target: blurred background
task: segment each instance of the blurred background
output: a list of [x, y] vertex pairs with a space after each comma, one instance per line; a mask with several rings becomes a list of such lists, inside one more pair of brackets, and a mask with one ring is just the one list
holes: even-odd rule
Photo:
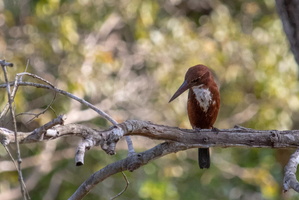
[[[221, 110], [215, 126], [219, 128], [231, 128], [236, 124], [255, 129], [298, 129], [299, 115], [298, 84], [297, 80], [298, 68], [290, 51], [280, 20], [277, 15], [274, 0], [239, 0], [235, 1], [203, 0], [199, 1], [193, 0], [121, 0], [5, 0], [0, 2], [0, 58], [14, 63], [14, 68], [9, 68], [9, 78], [13, 81], [15, 75], [26, 70], [46, 79], [59, 88], [74, 94], [94, 104], [120, 122], [130, 119], [148, 120], [155, 123], [186, 128], [190, 128], [186, 110], [187, 92], [169, 105], [169, 99], [183, 81], [186, 70], [191, 66], [198, 64], [205, 64], [214, 70], [221, 85]], [[232, 200], [237, 199], [299, 199], [299, 195], [291, 190], [283, 195], [282, 188], [283, 168], [293, 150], [256, 149], [252, 148], [212, 148], [212, 164], [210, 170], [200, 170], [197, 163], [197, 150], [190, 150], [169, 155], [154, 161], [132, 173], [126, 172], [130, 183], [129, 188], [119, 199], [145, 200], [182, 199]], [[79, 138], [64, 138], [46, 143], [21, 145], [24, 177], [32, 199], [67, 199], [83, 181], [96, 171], [115, 161], [127, 157], [126, 144], [121, 140], [117, 147], [117, 156], [108, 156], [98, 147], [87, 152], [84, 166], [74, 167], [74, 155]], [[80, 123], [96, 128], [106, 128], [111, 125], [89, 109], [63, 96], [58, 95], [50, 108], [42, 115], [28, 123], [33, 116], [28, 114], [18, 115], [18, 130], [29, 131], [49, 121], [59, 114], [67, 114], [67, 123]], [[20, 87], [15, 100], [16, 113], [40, 113], [51, 103], [54, 97], [53, 92], [31, 87]], [[4, 148], [0, 146], [0, 199], [21, 199], [17, 173]], [[121, 174], [117, 174], [100, 183], [85, 199], [108, 199], [119, 193], [126, 185]], [[160, 143], [144, 138], [134, 137], [133, 142], [137, 152], [143, 151]], [[0, 94], [0, 105], [1, 111], [7, 101], [4, 88]], [[10, 127], [10, 117], [1, 118], [1, 126]], [[15, 156], [15, 146], [11, 144], [10, 148]], [[24, 78], [28, 81], [37, 81], [31, 78]]]

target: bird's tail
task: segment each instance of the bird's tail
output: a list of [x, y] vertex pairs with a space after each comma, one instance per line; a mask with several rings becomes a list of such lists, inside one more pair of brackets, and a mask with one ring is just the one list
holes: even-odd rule
[[198, 159], [199, 165], [201, 169], [205, 168], [209, 168], [210, 166], [210, 157], [209, 148], [199, 148], [198, 151]]

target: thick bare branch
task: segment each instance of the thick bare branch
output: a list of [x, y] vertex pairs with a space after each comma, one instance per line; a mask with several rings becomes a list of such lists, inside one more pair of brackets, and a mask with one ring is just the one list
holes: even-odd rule
[[127, 171], [132, 171], [146, 164], [152, 160], [166, 155], [175, 152], [188, 149], [193, 147], [193, 145], [188, 145], [179, 143], [171, 142], [167, 142], [160, 144], [155, 147], [144, 152], [133, 155], [124, 159], [108, 165], [100, 170], [91, 175], [76, 191], [68, 200], [80, 200], [92, 190], [94, 186], [101, 182], [107, 178], [119, 172], [129, 170]]
[[[17, 132], [18, 137], [17, 138], [18, 142], [21, 143], [29, 143], [41, 141], [50, 139], [58, 136], [58, 132], [52, 129], [51, 128], [59, 124], [61, 125], [64, 123], [65, 117], [64, 115], [61, 115], [56, 118], [52, 120], [44, 125], [30, 132]], [[8, 129], [4, 128], [0, 128], [0, 143], [6, 146], [10, 143], [15, 143], [16, 138], [13, 136], [14, 132]]]
[[[93, 139], [95, 145], [100, 145], [108, 154], [114, 154], [114, 148], [119, 139], [126, 135], [144, 136], [153, 139], [178, 142], [185, 144], [191, 144], [195, 147], [237, 147], [241, 146], [254, 147], [279, 148], [299, 148], [299, 130], [287, 130], [283, 131], [273, 130], [257, 130], [240, 127], [239, 126], [232, 129], [218, 129], [214, 130], [206, 129], [197, 130], [189, 129], [182, 129], [175, 127], [153, 124], [154, 123], [138, 120], [129, 120], [103, 131], [89, 128], [89, 127], [77, 124], [72, 124], [61, 126], [56, 126], [49, 129], [42, 140], [47, 140], [72, 135], [80, 137], [84, 139]], [[26, 143], [38, 141], [40, 135], [35, 135], [37, 131], [27, 132], [28, 133], [20, 132], [18, 134], [20, 143]], [[3, 141], [15, 142], [14, 138], [11, 134], [11, 131], [2, 128], [0, 131], [0, 135]], [[56, 131], [56, 135], [52, 133]]]
[[196, 147], [236, 147], [240, 146], [255, 147], [282, 148], [297, 148], [299, 145], [299, 130], [288, 130], [284, 131], [272, 130], [258, 130], [250, 129], [238, 126], [232, 129], [212, 130], [207, 129], [195, 130], [181, 129], [174, 127], [165, 126], [161, 125], [157, 125], [150, 122], [141, 121], [137, 120], [129, 120], [125, 122], [118, 125], [123, 129], [126, 135], [139, 135], [148, 137], [152, 139], [169, 140], [187, 144], [196, 144]]
[[299, 2], [298, 0], [294, 0], [290, 1], [291, 0], [276, 0], [276, 4], [277, 10], [282, 22], [284, 30], [289, 41], [291, 50], [292, 50], [295, 59], [297, 63], [298, 65], [299, 63], [299, 42], [298, 44], [299, 38], [299, 11], [298, 13], [299, 7]]
[[[288, 130], [284, 131], [272, 130], [258, 130], [250, 129], [238, 126], [232, 129], [224, 129], [220, 130], [216, 129], [209, 129], [193, 130], [154, 124], [150, 122], [135, 120], [129, 120], [120, 124], [113, 126], [106, 130], [100, 130], [92, 129], [86, 126], [77, 124], [59, 125], [53, 127], [49, 126], [41, 140], [47, 140], [70, 136], [82, 137], [82, 142], [80, 143], [75, 157], [76, 165], [82, 165], [84, 162], [84, 157], [85, 151], [95, 146], [100, 146], [107, 153], [111, 155], [115, 154], [115, 147], [118, 141], [123, 137], [127, 135], [148, 137], [152, 139], [168, 141], [158, 145], [151, 149], [126, 158], [109, 165], [92, 175], [89, 179], [82, 184], [70, 199], [80, 199], [85, 195], [98, 183], [110, 176], [116, 173], [127, 170], [132, 171], [142, 166], [155, 159], [168, 154], [192, 148], [205, 147], [237, 147], [244, 146], [249, 147], [272, 148], [299, 148], [299, 130]], [[299, 161], [298, 157], [298, 153], [293, 155], [289, 164], [286, 168], [286, 175], [284, 184], [285, 190], [292, 188], [297, 189], [297, 183], [294, 175]], [[19, 143], [38, 142], [41, 138], [37, 131], [33, 131], [26, 133], [18, 132]], [[1, 142], [8, 144], [10, 142], [15, 142], [13, 132], [1, 127], [0, 132]]]
[[84, 159], [85, 151], [90, 149], [93, 146], [95, 146], [94, 142], [95, 141], [90, 139], [86, 139], [84, 140], [78, 145], [76, 153], [75, 160], [76, 166], [79, 166], [84, 164]]
[[299, 192], [299, 183], [296, 178], [296, 173], [297, 167], [299, 163], [299, 149], [297, 149], [291, 156], [291, 157], [288, 163], [285, 167], [285, 170], [283, 184], [284, 192], [286, 192], [290, 189], [294, 189], [295, 191]]
[[[176, 142], [167, 142], [160, 144], [153, 148], [144, 152], [138, 154], [116, 162], [105, 167], [92, 175], [89, 179], [85, 181], [69, 199], [74, 200], [82, 199], [93, 187], [110, 176], [116, 173], [127, 170], [132, 171], [144, 165], [153, 160], [165, 155], [179, 151], [197, 147], [207, 147], [215, 146], [219, 147], [240, 146], [263, 147], [277, 148], [288, 147], [298, 147], [299, 137], [299, 130], [289, 131], [274, 131], [276, 130], [264, 131], [256, 130], [239, 127], [233, 129], [212, 131], [214, 130], [188, 130], [165, 126], [157, 125], [147, 122], [134, 120], [130, 120], [118, 125], [123, 129], [125, 134], [134, 135], [142, 135], [154, 139], [178, 141]], [[295, 175], [296, 167], [292, 167], [292, 181], [290, 181], [288, 176], [285, 177], [285, 184], [293, 183], [296, 180]], [[293, 160], [298, 160], [299, 153]], [[113, 128], [112, 129], [107, 132], [111, 132]], [[297, 187], [297, 185], [291, 187]]]

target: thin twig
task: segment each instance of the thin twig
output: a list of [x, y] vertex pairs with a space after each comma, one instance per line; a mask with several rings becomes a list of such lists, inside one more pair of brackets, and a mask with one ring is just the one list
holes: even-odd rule
[[[43, 78], [31, 73], [25, 72], [21, 72], [23, 73], [18, 73], [16, 76], [15, 83], [15, 87], [18, 87], [18, 83], [23, 80], [23, 76], [26, 75], [39, 80], [43, 82], [44, 82], [52, 87], [54, 87], [54, 85], [50, 82], [44, 79]], [[39, 117], [39, 116], [43, 114], [49, 109], [50, 109], [56, 98], [57, 94], [54, 90], [54, 96], [51, 101], [43, 111], [42, 111], [37, 114], [33, 114], [34, 116], [26, 123], [29, 123], [34, 120], [34, 119]], [[26, 66], [26, 70], [27, 68], [29, 63], [29, 59]], [[29, 114], [27, 113], [26, 113], [24, 114]], [[23, 115], [21, 114], [20, 114], [18, 115]]]
[[[17, 170], [18, 170], [18, 165], [17, 165], [15, 160], [12, 155], [10, 151], [7, 147], [8, 146], [3, 145], [6, 151], [14, 165]], [[22, 180], [22, 184], [25, 189], [27, 198], [30, 199], [30, 198], [27, 188], [26, 190], [26, 186], [24, 181], [22, 178], [21, 182]]]
[[[34, 74], [27, 72], [22, 72], [20, 73], [19, 73], [15, 76], [17, 77], [21, 77], [25, 75], [29, 76], [36, 79], [41, 80], [41, 81], [46, 83], [51, 86], [54, 87], [54, 85], [50, 82], [43, 78], [35, 74]], [[23, 79], [17, 78], [18, 80], [22, 80]]]
[[29, 66], [30, 60], [28, 58], [24, 72], [25, 71], [26, 73]]
[[[26, 72], [21, 72], [23, 73], [18, 73], [15, 77], [14, 88], [12, 92], [11, 93], [11, 98], [14, 99], [19, 85], [19, 82], [23, 80], [23, 76], [26, 75], [32, 77], [41, 81], [53, 87], [54, 87], [53, 84], [46, 80], [34, 74]], [[29, 123], [36, 118], [38, 118], [40, 115], [45, 113], [51, 106], [55, 100], [56, 98], [56, 92], [54, 92], [54, 96], [52, 100], [44, 110], [37, 114], [34, 114], [34, 117], [30, 119], [27, 123]], [[0, 118], [2, 118], [8, 110], [9, 108], [9, 103], [7, 103], [0, 115]], [[27, 70], [28, 62], [30, 61], [28, 61], [26, 67]], [[18, 116], [23, 114], [19, 114], [15, 116]]]
[[115, 196], [109, 199], [112, 200], [113, 200], [117, 198], [123, 194], [127, 189], [129, 185], [129, 181], [128, 181], [127, 177], [123, 171], [120, 173], [122, 173], [124, 180], [125, 178], [126, 184], [126, 185], [124, 189], [119, 193]]
[[39, 116], [43, 114], [48, 110], [54, 111], [52, 112], [57, 116], [55, 111], [53, 110], [52, 106], [57, 96], [57, 94], [58, 93], [54, 92], [54, 95], [51, 101], [47, 106], [47, 107], [38, 113], [32, 113], [26, 112], [20, 113], [16, 115], [17, 117], [23, 115], [29, 115], [34, 116], [25, 123], [27, 124], [31, 123], [34, 119], [38, 118]]
[[[39, 80], [51, 86], [52, 87], [54, 87], [54, 85], [50, 82], [41, 77], [31, 73], [25, 72], [21, 72], [23, 73], [18, 73], [16, 76], [16, 80], [15, 84], [17, 84], [19, 83], [17, 82], [22, 80], [24, 75], [26, 75]], [[51, 109], [51, 107], [55, 100], [57, 95], [57, 94], [54, 90], [54, 95], [51, 101], [43, 111], [39, 112], [39, 113], [34, 115], [34, 117], [30, 119], [27, 123], [30, 123], [32, 121], [36, 118], [37, 118], [41, 115], [45, 113], [50, 107]], [[27, 66], [26, 67], [27, 69]]]
[[16, 122], [15, 113], [12, 106], [13, 100], [11, 97], [10, 83], [9, 85], [8, 82], [7, 71], [6, 66], [8, 65], [2, 65], [2, 69], [4, 74], [4, 78], [6, 83], [6, 88], [8, 96], [9, 108], [12, 118], [13, 122], [15, 139], [16, 143], [17, 151], [17, 160], [18, 165], [17, 172], [18, 170], [19, 179], [22, 195], [24, 200], [28, 199], [26, 194], [28, 193], [25, 186], [24, 187], [24, 182], [21, 167], [22, 160], [21, 156], [19, 144], [17, 137], [17, 129]]
[[[96, 112], [105, 119], [112, 123], [113, 125], [117, 125], [119, 123], [116, 121], [106, 113], [87, 101], [76, 96], [70, 93], [63, 90], [59, 89], [52, 85], [47, 85], [38, 83], [26, 82], [18, 82], [18, 85], [21, 86], [31, 86], [39, 88], [47, 89], [51, 90], [75, 100], [88, 107]], [[129, 136], [125, 136], [128, 147], [129, 156], [133, 155], [135, 153], [131, 139]], [[29, 75], [35, 78], [39, 78], [41, 77], [35, 76], [37, 75], [32, 75], [29, 73], [22, 73], [20, 74]], [[2, 88], [6, 87], [6, 84], [2, 84], [1, 86], [0, 84], [0, 88]], [[14, 85], [16, 83], [9, 83], [10, 85]], [[43, 79], [41, 78], [42, 81]]]
[[[58, 93], [66, 96], [77, 101], [82, 104], [88, 107], [96, 112], [105, 119], [112, 123], [113, 125], [117, 125], [118, 123], [108, 115], [108, 114], [94, 106], [94, 105], [85, 100], [78, 97], [70, 93], [60, 89], [56, 88], [56, 87], [38, 83], [27, 82], [23, 82], [23, 81], [18, 83], [19, 86], [30, 86], [38, 88], [48, 89], [54, 91]], [[0, 88], [5, 88], [7, 84], [2, 84], [1, 83]], [[8, 84], [11, 85], [15, 85], [12, 82]]]
[[[24, 72], [17, 74], [15, 79], [13, 92], [10, 91], [10, 83], [8, 83], [7, 74], [5, 66], [2, 66], [5, 75], [5, 79], [8, 96], [9, 101], [6, 107], [0, 115], [0, 116], [4, 116], [9, 109], [13, 118], [15, 136], [15, 140], [17, 145], [18, 163], [18, 171], [21, 184], [21, 188], [22, 194], [24, 199], [27, 199], [24, 193], [27, 187], [23, 187], [22, 181], [24, 183], [22, 175], [21, 166], [21, 157], [19, 149], [19, 144], [17, 136], [16, 119], [15, 113], [13, 111], [12, 107], [12, 103], [19, 86], [23, 81], [23, 76], [26, 75], [39, 80], [47, 84], [46, 87], [43, 87], [51, 90], [55, 92], [54, 98], [53, 98], [51, 103], [47, 107], [44, 111], [34, 116], [37, 117], [43, 113], [50, 108], [56, 97], [56, 92], [67, 96], [83, 104], [97, 112], [101, 116], [116, 126], [118, 123], [111, 117], [108, 114], [92, 105], [92, 104], [70, 93], [64, 91], [57, 88], [52, 84], [48, 81], [34, 74], [28, 73], [29, 72]], [[129, 136], [125, 136], [128, 147], [128, 155], [130, 156], [135, 154], [135, 153], [131, 139]], [[115, 197], [115, 198], [119, 196], [126, 190], [128, 186], [128, 182], [126, 177], [123, 173], [126, 181], [126, 186], [124, 190]], [[46, 85], [40, 84], [31, 83], [28, 85], [38, 87], [41, 85], [45, 86]], [[84, 164], [84, 155], [79, 158], [80, 163]], [[39, 135], [42, 141], [43, 134]], [[28, 67], [28, 61], [27, 64]]]
[[[15, 79], [14, 87], [11, 93], [11, 95], [10, 95], [12, 100], [14, 100], [16, 94], [18, 89], [18, 83], [20, 80], [19, 81], [19, 76], [16, 76]], [[3, 110], [0, 115], [0, 119], [2, 119], [3, 116], [8, 112], [9, 108], [9, 102], [7, 102]]]

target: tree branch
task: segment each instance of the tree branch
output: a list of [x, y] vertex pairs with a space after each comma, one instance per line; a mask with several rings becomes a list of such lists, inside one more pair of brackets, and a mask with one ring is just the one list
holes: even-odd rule
[[[42, 78], [34, 74], [33, 74], [25, 72], [17, 74], [15, 82], [8, 83], [0, 85], [0, 88], [5, 88], [8, 86], [16, 86], [14, 87], [23, 86], [32, 86], [37, 88], [41, 88], [51, 90], [58, 93], [66, 96], [79, 102], [84, 105], [85, 105], [96, 112], [102, 117], [110, 122], [114, 125], [118, 124], [115, 120], [106, 113], [85, 100], [78, 97], [70, 93], [55, 87], [49, 82]], [[36, 83], [28, 82], [24, 82], [22, 81], [22, 77], [23, 75], [27, 75], [31, 77], [36, 78], [43, 81], [47, 83], [48, 85]], [[125, 138], [127, 143], [128, 149], [128, 156], [130, 156], [134, 154], [135, 153], [131, 139], [128, 135]]]
[[[191, 144], [192, 148], [203, 147], [237, 147], [241, 146], [246, 147], [282, 148], [299, 148], [299, 130], [287, 130], [283, 131], [273, 130], [258, 130], [250, 129], [238, 126], [232, 129], [219, 129], [215, 130], [205, 129], [198, 130], [188, 129], [182, 129], [175, 127], [154, 124], [150, 122], [138, 120], [128, 120], [106, 130], [100, 130], [92, 129], [86, 126], [78, 124], [72, 124], [57, 126], [50, 128], [42, 127], [47, 130], [43, 139], [44, 140], [55, 139], [57, 138], [71, 135], [80, 137], [84, 139], [93, 139], [95, 146], [99, 145], [109, 154], [114, 154], [115, 146], [119, 139], [120, 139], [124, 136], [132, 135], [133, 136], [144, 136], [153, 139], [171, 141], [186, 144]], [[27, 143], [40, 141], [40, 133], [37, 129], [31, 132], [18, 132], [18, 138], [20, 143]], [[1, 141], [6, 142], [8, 141], [13, 143], [15, 142], [12, 131], [2, 128], [0, 130], [0, 135]], [[62, 115], [57, 118], [62, 118]]]
[[4, 60], [0, 60], [0, 65], [4, 67], [4, 66], [13, 67], [13, 63], [7, 62]]
[[144, 165], [153, 160], [171, 153], [188, 149], [193, 147], [193, 145], [188, 145], [180, 143], [170, 142], [165, 142], [158, 145], [144, 152], [128, 157], [124, 159], [108, 165], [100, 170], [91, 175], [86, 181], [81, 184], [81, 185], [76, 191], [68, 200], [80, 200], [86, 195], [100, 182], [113, 175], [122, 171], [132, 171]]
[[[14, 136], [16, 141], [18, 141], [17, 136], [18, 138], [17, 131], [16, 120], [15, 111], [13, 108], [13, 99], [11, 94], [12, 94], [10, 86], [8, 83], [7, 68], [7, 66], [12, 67], [13, 67], [13, 64], [12, 63], [8, 63], [3, 60], [1, 60], [2, 71], [3, 71], [5, 83], [6, 83], [6, 87], [8, 98], [8, 107], [10, 111], [11, 117], [12, 115], [13, 128]], [[16, 142], [17, 154], [17, 165], [18, 177], [20, 185], [21, 192], [24, 200], [30, 199], [29, 198], [29, 194], [26, 188], [23, 177], [21, 167], [22, 160], [21, 155], [19, 144], [20, 143]], [[15, 162], [12, 156], [11, 157], [12, 161]]]
[[285, 170], [283, 182], [283, 186], [284, 192], [286, 192], [290, 189], [294, 189], [297, 192], [299, 192], [299, 183], [296, 178], [296, 173], [297, 167], [299, 163], [299, 149], [297, 149], [291, 156], [291, 157], [288, 163], [285, 167]]
[[[43, 130], [47, 129], [42, 137], [37, 129], [31, 132], [18, 132], [18, 139], [20, 143], [38, 142], [42, 140], [46, 141], [52, 139], [69, 136], [76, 136], [82, 138], [82, 142], [78, 145], [78, 149], [75, 157], [76, 165], [82, 165], [84, 162], [84, 157], [85, 151], [95, 146], [100, 146], [107, 153], [111, 155], [115, 154], [115, 148], [118, 141], [123, 137], [128, 135], [135, 136], [143, 136], [151, 139], [169, 141], [158, 145], [149, 150], [134, 155], [106, 166], [106, 167], [95, 173], [79, 187], [70, 199], [80, 199], [85, 195], [97, 184], [113, 174], [123, 171], [133, 171], [153, 160], [171, 153], [193, 148], [222, 147], [242, 147], [279, 148], [299, 148], [299, 130], [288, 130], [284, 131], [272, 130], [258, 130], [250, 129], [238, 126], [232, 129], [209, 129], [193, 130], [154, 124], [150, 122], [135, 120], [129, 120], [104, 130], [100, 130], [92, 129], [86, 126], [77, 124], [73, 124], [54, 126], [49, 126], [50, 123], [48, 123], [38, 130]], [[297, 192], [298, 185], [295, 178], [296, 167], [299, 161], [299, 153], [297, 149], [297, 153], [293, 155], [289, 163], [286, 168], [284, 183], [284, 189], [294, 188]], [[0, 138], [1, 142], [6, 144], [14, 142], [14, 135], [12, 131], [0, 127]], [[53, 121], [60, 121], [56, 119]]]
[[291, 50], [297, 63], [298, 65], [299, 63], [299, 42], [298, 44], [299, 38], [299, 11], [298, 13], [299, 7], [298, 0], [276, 0], [276, 5], [277, 11], [281, 19], [283, 26], [284, 30], [289, 41]]

